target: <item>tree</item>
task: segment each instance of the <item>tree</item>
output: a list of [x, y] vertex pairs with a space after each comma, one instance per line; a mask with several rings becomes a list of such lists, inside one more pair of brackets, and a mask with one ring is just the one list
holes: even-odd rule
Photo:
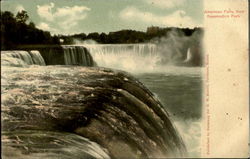
[[7, 11], [3, 12], [1, 12], [1, 24], [4, 23], [13, 23], [15, 20], [14, 16], [11, 12]]
[[19, 45], [36, 44], [59, 44], [59, 38], [57, 37], [52, 37], [50, 33], [39, 29], [35, 26], [34, 22], [32, 22], [26, 23], [29, 18], [29, 17], [26, 11], [24, 11], [18, 12], [16, 16], [14, 16], [11, 12], [5, 11], [6, 12], [1, 12], [0, 26], [1, 36], [1, 49], [14, 49], [19, 47]]
[[29, 28], [30, 27], [34, 29], [35, 27], [35, 23], [34, 22], [30, 22], [29, 24]]
[[91, 33], [89, 33], [87, 37], [89, 39], [97, 40], [99, 37], [99, 33], [95, 32]]
[[99, 37], [99, 42], [106, 43], [107, 43], [108, 39], [107, 40], [108, 37], [105, 33], [101, 33]]
[[19, 11], [16, 16], [17, 23], [18, 22], [23, 23], [27, 23], [26, 22], [29, 18], [29, 17], [26, 11], [24, 10], [20, 11]]

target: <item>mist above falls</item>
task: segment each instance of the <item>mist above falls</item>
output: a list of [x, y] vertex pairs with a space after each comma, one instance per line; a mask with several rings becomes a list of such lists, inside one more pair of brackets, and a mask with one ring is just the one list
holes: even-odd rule
[[[181, 32], [175, 30], [168, 32], [166, 36], [153, 39], [149, 43], [139, 44], [98, 44], [91, 40], [82, 42], [77, 40], [75, 45], [41, 46], [37, 47], [33, 46], [23, 49], [27, 51], [2, 51], [2, 58], [4, 58], [3, 62], [8, 64], [13, 63], [13, 65], [35, 64], [42, 65], [69, 65], [92, 66], [96, 66], [109, 68], [122, 70], [133, 73], [160, 72], [164, 72], [170, 68], [182, 66], [183, 69], [187, 67], [198, 67], [202, 66], [203, 57], [202, 40], [202, 32], [196, 31], [191, 35], [187, 36]], [[36, 51], [29, 51], [31, 50], [38, 50]]]
[[81, 46], [86, 47], [92, 56], [94, 60], [98, 66], [116, 69], [125, 70], [125, 71], [138, 73], [139, 72], [160, 72], [164, 71], [170, 67], [181, 66], [195, 67], [199, 67], [203, 65], [203, 57], [202, 40], [203, 32], [199, 31], [195, 31], [192, 35], [186, 36], [184, 33], [177, 30], [173, 30], [168, 32], [165, 36], [152, 39], [149, 43], [133, 44], [99, 44], [91, 40], [83, 41], [75, 40], [75, 45], [70, 46]]

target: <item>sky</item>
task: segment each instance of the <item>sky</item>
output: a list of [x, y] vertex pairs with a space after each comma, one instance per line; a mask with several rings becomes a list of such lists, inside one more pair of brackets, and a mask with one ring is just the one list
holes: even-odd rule
[[203, 20], [203, 0], [5, 0], [1, 2], [1, 11], [10, 11], [15, 14], [19, 11], [23, 10], [27, 11], [31, 21], [35, 23], [38, 28], [49, 31], [53, 34], [62, 34], [66, 35], [78, 33], [103, 32], [107, 33], [124, 29], [129, 29], [141, 31], [146, 31], [147, 27], [153, 26], [166, 27], [187, 27], [191, 28], [199, 26], [202, 26]]

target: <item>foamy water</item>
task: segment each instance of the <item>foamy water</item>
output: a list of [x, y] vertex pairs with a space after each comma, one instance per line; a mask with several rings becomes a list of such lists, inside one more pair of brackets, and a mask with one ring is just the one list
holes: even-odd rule
[[201, 128], [201, 124], [202, 98], [202, 69], [199, 67], [166, 67], [166, 69], [160, 72], [156, 73], [157, 72], [149, 73], [150, 72], [135, 74], [138, 79], [149, 88], [161, 102], [169, 113], [172, 121], [177, 129], [185, 144], [187, 148], [188, 153], [188, 157], [200, 157]]
[[195, 120], [189, 119], [191, 120], [178, 120], [174, 121], [174, 124], [183, 140], [187, 148], [188, 152], [188, 157], [200, 157], [200, 152], [201, 154], [200, 148], [201, 150], [200, 144], [201, 146], [201, 121], [199, 120]]
[[[103, 67], [111, 68], [116, 69], [127, 71], [131, 73], [159, 72], [164, 72], [170, 68], [175, 66], [177, 64], [184, 65], [190, 61], [192, 57], [191, 58], [190, 48], [188, 51], [189, 53], [187, 57], [187, 52], [183, 51], [178, 59], [173, 55], [173, 51], [169, 50], [165, 52], [161, 50], [163, 49], [158, 45], [149, 43], [147, 44], [84, 44], [80, 45], [86, 47], [89, 51], [97, 65]], [[78, 45], [70, 45], [73, 46], [80, 46]]]
[[[182, 67], [174, 66], [167, 54], [166, 57], [161, 54], [157, 51], [156, 45], [152, 44], [139, 44], [137, 45], [84, 45], [89, 51], [94, 61], [99, 65], [97, 66], [123, 70], [132, 73], [156, 95], [169, 112], [174, 123], [185, 143], [190, 157], [199, 157], [200, 153], [200, 139], [201, 101], [201, 97], [202, 67]], [[12, 62], [14, 66], [25, 66], [28, 70], [39, 66], [28, 66], [27, 63], [32, 63], [27, 53], [22, 53], [24, 59], [20, 58], [16, 58], [8, 55], [5, 59], [2, 59], [2, 65], [7, 65]], [[74, 52], [70, 52], [69, 56], [65, 56], [65, 59], [75, 59], [76, 57], [73, 58]], [[27, 85], [31, 82], [38, 82], [36, 81], [29, 81], [26, 83], [22, 83], [22, 85]], [[45, 72], [47, 66], [42, 66]], [[9, 79], [2, 79], [2, 81], [6, 81]], [[23, 60], [27, 60], [25, 64]]]

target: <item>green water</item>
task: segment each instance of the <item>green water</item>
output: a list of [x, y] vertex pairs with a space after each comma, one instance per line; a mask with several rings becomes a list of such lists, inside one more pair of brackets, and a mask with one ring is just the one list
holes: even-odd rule
[[144, 73], [135, 75], [146, 87], [150, 89], [161, 102], [164, 106], [168, 112], [171, 118], [183, 139], [187, 147], [188, 152], [190, 157], [200, 157], [200, 144], [201, 130], [201, 126], [202, 96], [202, 83], [201, 68], [174, 68], [174, 71], [172, 68], [169, 70], [167, 70], [163, 73]]

